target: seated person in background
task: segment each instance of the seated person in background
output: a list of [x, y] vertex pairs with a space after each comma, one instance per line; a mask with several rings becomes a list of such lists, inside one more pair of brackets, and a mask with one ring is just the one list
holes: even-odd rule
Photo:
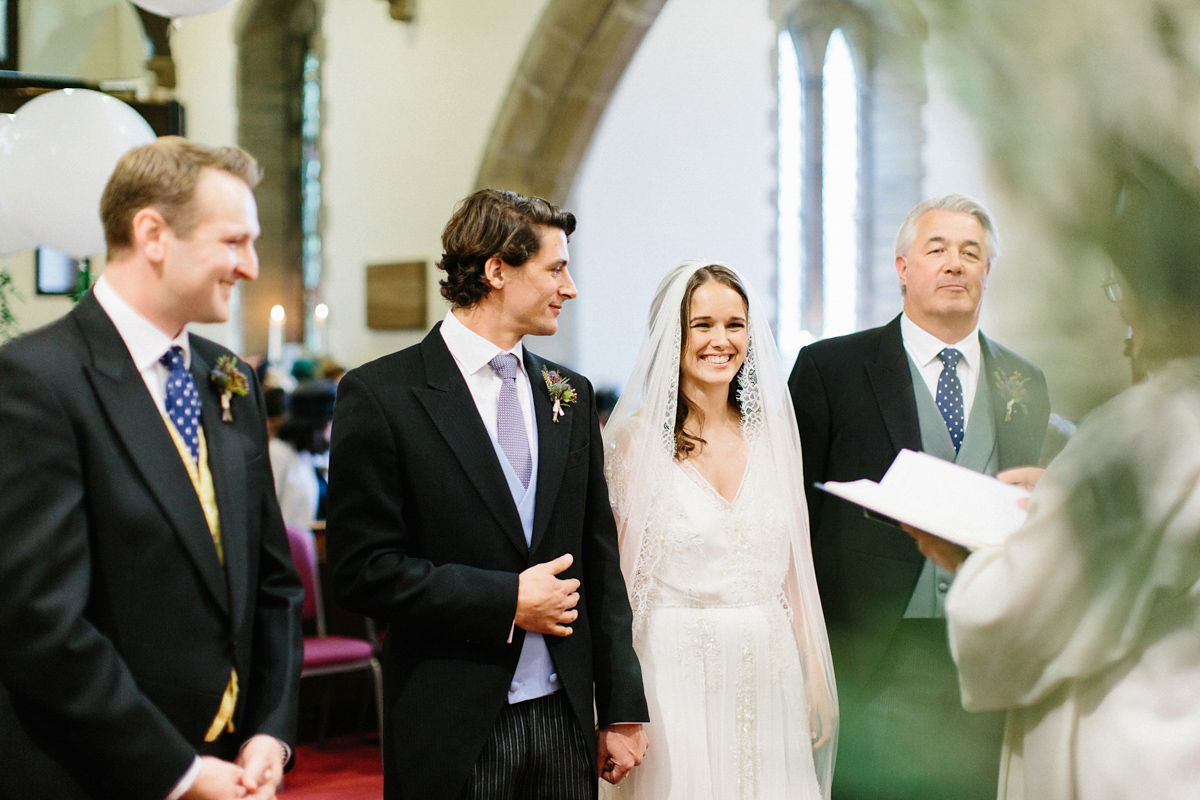
[[329, 358], [322, 358], [318, 364], [317, 373], [319, 378], [337, 384], [346, 373], [346, 369], [339, 363]]
[[616, 389], [610, 388], [598, 388], [595, 393], [595, 399], [600, 426], [603, 429], [612, 413], [619, 399], [619, 393]]
[[285, 523], [292, 527], [311, 528], [316, 520], [324, 519], [323, 504], [327, 458], [336, 388], [332, 383], [325, 381], [312, 381], [298, 386], [290, 398], [290, 413], [269, 445], [276, 492]]
[[273, 441], [287, 418], [289, 410], [289, 397], [287, 391], [281, 387], [275, 386], [264, 386], [263, 393], [266, 412], [266, 421], [268, 438]]
[[1200, 519], [1200, 322], [1194, 312], [1200, 302], [1200, 177], [1190, 165], [1175, 173], [1192, 175], [1187, 188], [1155, 164], [1143, 159], [1125, 185], [1118, 222], [1101, 236], [1121, 275], [1127, 302], [1122, 305], [1149, 376], [1088, 416], [1036, 485], [1025, 524], [1002, 545], [970, 554], [931, 535], [910, 530], [924, 554], [958, 573], [946, 601], [949, 634], [967, 710], [1008, 709], [999, 797], [1003, 800], [1085, 800], [1140, 797], [1167, 800], [1200, 797]]

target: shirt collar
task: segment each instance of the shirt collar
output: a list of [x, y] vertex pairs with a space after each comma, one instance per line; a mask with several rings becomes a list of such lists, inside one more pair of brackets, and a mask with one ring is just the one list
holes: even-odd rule
[[901, 329], [904, 345], [919, 367], [924, 367], [938, 359], [938, 354], [948, 346], [960, 351], [963, 359], [968, 366], [976, 367], [980, 364], [981, 352], [979, 340], [979, 330], [977, 326], [963, 339], [956, 343], [947, 344], [919, 326], [908, 317], [906, 313], [901, 313]]
[[116, 290], [102, 273], [92, 290], [96, 299], [112, 321], [125, 344], [139, 372], [143, 372], [161, 359], [171, 346], [178, 345], [183, 351], [185, 367], [190, 368], [190, 349], [189, 336], [186, 329], [173, 339], [169, 337], [132, 307]]
[[452, 310], [447, 312], [441, 328], [441, 334], [451, 354], [468, 374], [474, 374], [487, 365], [496, 355], [507, 352], [517, 356], [519, 366], [523, 371], [523, 345], [520, 341], [512, 348], [506, 351], [468, 328], [454, 314]]

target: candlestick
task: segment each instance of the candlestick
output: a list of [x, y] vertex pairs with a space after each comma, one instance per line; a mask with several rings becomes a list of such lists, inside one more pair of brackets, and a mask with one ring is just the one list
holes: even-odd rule
[[326, 304], [322, 303], [316, 305], [313, 312], [314, 322], [314, 336], [313, 349], [318, 356], [322, 356], [327, 355], [328, 351], [327, 330], [327, 320], [329, 313], [329, 309]]
[[269, 365], [279, 365], [282, 359], [284, 339], [284, 323], [287, 316], [283, 305], [274, 305], [270, 311], [270, 319], [268, 333], [267, 361]]

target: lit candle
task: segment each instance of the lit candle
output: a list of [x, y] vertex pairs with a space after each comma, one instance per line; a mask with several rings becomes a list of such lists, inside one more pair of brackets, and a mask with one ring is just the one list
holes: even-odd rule
[[267, 361], [269, 365], [278, 365], [282, 359], [284, 339], [284, 325], [286, 314], [283, 305], [274, 305], [270, 311], [270, 318], [268, 336]]
[[327, 354], [328, 350], [328, 345], [326, 337], [326, 329], [329, 310], [328, 305], [321, 303], [316, 305], [313, 312], [314, 320], [314, 350], [318, 355], [323, 356]]

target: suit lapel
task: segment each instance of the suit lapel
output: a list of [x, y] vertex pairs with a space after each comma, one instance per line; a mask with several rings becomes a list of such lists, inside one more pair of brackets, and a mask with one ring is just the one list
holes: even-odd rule
[[[572, 427], [582, 414], [587, 415], [587, 409], [572, 407], [556, 421], [552, 421], [552, 403], [541, 374], [544, 362], [526, 349], [524, 363], [531, 382], [533, 393], [533, 410], [538, 442], [538, 469], [536, 491], [534, 525], [531, 549], [536, 550], [548, 527], [549, 521], [561, 484], [570, 444]], [[588, 421], [585, 415], [583, 425]]]
[[980, 385], [986, 385], [992, 400], [992, 411], [998, 449], [998, 463], [1001, 470], [1016, 466], [1025, 466], [1028, 459], [1022, 457], [1023, 445], [1029, 441], [1030, 414], [1026, 413], [1015, 413], [1006, 421], [1009, 397], [1003, 396], [996, 379], [1001, 371], [1011, 377], [1020, 367], [1013, 364], [981, 332], [980, 337], [983, 370], [979, 377]]
[[440, 434], [456, 457], [492, 515], [520, 553], [525, 556], [529, 553], [518, 513], [493, 444], [483, 423], [465, 380], [441, 336], [439, 322], [420, 344], [428, 388], [413, 390]]
[[[241, 451], [239, 439], [241, 435], [233, 423], [226, 423], [221, 420], [220, 397], [208, 376], [213, 366], [192, 346], [191, 351], [191, 369], [202, 403], [201, 420], [207, 447], [209, 466], [219, 511], [220, 533], [229, 585], [231, 605], [234, 610], [244, 609], [249, 578], [247, 561], [243, 556], [247, 551], [246, 463]], [[234, 619], [235, 628], [242, 621]]]
[[229, 601], [226, 578], [217, 555], [200, 502], [173, 440], [166, 428], [162, 416], [139, 374], [119, 333], [95, 298], [89, 293], [79, 303], [74, 312], [90, 349], [93, 363], [85, 370], [101, 405], [135, 467], [194, 562], [205, 583], [222, 609], [228, 610]]
[[900, 327], [900, 319], [898, 315], [883, 331], [876, 360], [865, 363], [866, 371], [893, 447], [896, 452], [903, 448], [921, 451], [921, 438], [914, 391]]

